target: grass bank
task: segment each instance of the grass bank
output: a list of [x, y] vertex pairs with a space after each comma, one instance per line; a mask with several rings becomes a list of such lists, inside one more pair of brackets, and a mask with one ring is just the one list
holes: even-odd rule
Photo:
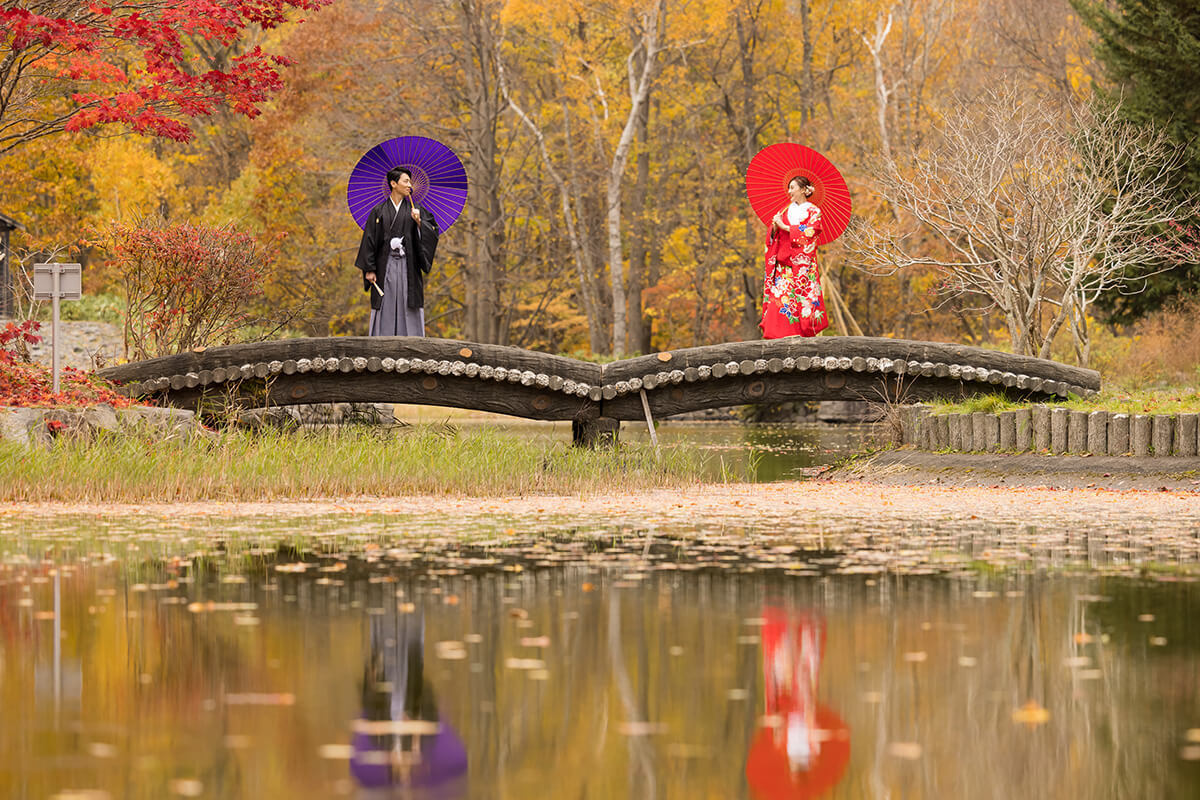
[[[1074, 397], [1058, 402], [1046, 402], [1045, 405], [1066, 407], [1071, 410], [1098, 411], [1132, 414], [1161, 414], [1200, 413], [1200, 394], [1194, 386], [1153, 389], [1132, 389], [1116, 388], [1103, 391], [1091, 398], [1080, 398]], [[981, 394], [957, 402], [943, 401], [930, 401], [933, 414], [969, 413], [976, 412], [995, 413], [1027, 407], [1029, 403], [1014, 402], [1000, 394]]]
[[0, 502], [129, 502], [295, 500], [354, 496], [373, 497], [424, 494], [453, 494], [486, 497], [531, 494], [579, 494], [687, 486], [699, 483], [706, 467], [700, 454], [686, 449], [664, 449], [660, 460], [651, 447], [628, 443], [615, 450], [585, 450], [562, 443], [484, 429], [464, 430], [446, 426], [420, 426], [388, 431], [360, 427], [300, 432], [221, 431], [212, 437], [155, 441], [134, 437], [109, 437], [90, 442], [60, 440], [48, 449], [28, 449], [0, 442]]

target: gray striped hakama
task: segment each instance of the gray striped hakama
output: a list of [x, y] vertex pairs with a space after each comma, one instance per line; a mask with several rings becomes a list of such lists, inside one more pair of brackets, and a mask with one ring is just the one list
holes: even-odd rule
[[370, 316], [369, 329], [369, 336], [424, 336], [424, 308], [412, 309], [407, 306], [408, 288], [407, 256], [392, 252], [389, 256], [383, 286], [383, 296], [381, 306], [378, 310], [372, 309]]

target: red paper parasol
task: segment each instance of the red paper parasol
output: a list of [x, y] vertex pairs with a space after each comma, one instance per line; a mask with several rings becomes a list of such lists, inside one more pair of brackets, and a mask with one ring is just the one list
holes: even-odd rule
[[746, 185], [748, 197], [753, 209], [763, 223], [769, 225], [774, 215], [791, 203], [786, 189], [788, 182], [798, 175], [807, 177], [816, 189], [809, 200], [820, 208], [822, 213], [822, 229], [816, 240], [817, 245], [827, 244], [842, 234], [847, 226], [851, 215], [851, 198], [846, 182], [837, 169], [828, 159], [813, 149], [794, 143], [778, 143], [762, 149], [752, 160], [746, 174]]

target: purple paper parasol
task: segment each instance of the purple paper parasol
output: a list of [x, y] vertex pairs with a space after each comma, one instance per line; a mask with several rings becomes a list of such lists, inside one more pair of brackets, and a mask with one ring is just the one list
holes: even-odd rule
[[417, 205], [428, 209], [434, 215], [440, 231], [444, 232], [456, 221], [466, 202], [468, 185], [464, 166], [455, 153], [447, 146], [433, 139], [419, 136], [401, 136], [384, 141], [367, 151], [353, 168], [348, 182], [347, 199], [350, 211], [360, 228], [364, 226], [372, 208], [387, 198], [390, 192], [386, 179], [387, 171], [399, 165], [411, 170], [414, 187], [413, 198]]

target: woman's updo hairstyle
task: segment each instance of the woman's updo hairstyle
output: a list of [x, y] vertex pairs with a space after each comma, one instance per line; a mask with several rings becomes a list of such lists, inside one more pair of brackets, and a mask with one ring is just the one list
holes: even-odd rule
[[792, 178], [789, 182], [788, 187], [794, 182], [798, 182], [803, 191], [806, 198], [812, 196], [815, 190], [815, 188], [811, 182], [806, 176], [799, 175]]

